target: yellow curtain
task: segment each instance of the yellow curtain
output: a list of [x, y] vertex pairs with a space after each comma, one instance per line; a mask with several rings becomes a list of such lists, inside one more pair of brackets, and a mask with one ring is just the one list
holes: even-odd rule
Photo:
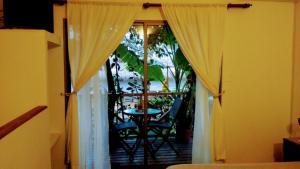
[[77, 108], [78, 104], [78, 99], [76, 94], [100, 68], [106, 61], [110, 55], [117, 47], [133, 22], [136, 14], [141, 8], [141, 4], [135, 3], [123, 3], [101, 2], [95, 2], [81, 1], [75, 0], [77, 1], [68, 1], [67, 8], [68, 26], [69, 40], [68, 38], [69, 50], [69, 57], [71, 69], [71, 76], [73, 89], [74, 89], [70, 97], [67, 120], [68, 136], [68, 147], [69, 159], [71, 163], [72, 169], [76, 169], [79, 168], [78, 135], [78, 112]]
[[211, 149], [210, 153], [212, 161], [217, 160], [225, 160], [225, 145], [223, 121], [223, 116], [222, 111], [218, 97], [219, 95], [220, 67], [223, 47], [224, 25], [226, 14], [226, 5], [189, 5], [167, 4], [162, 5], [163, 12], [185, 56], [193, 68], [196, 74], [201, 80], [203, 84], [211, 93], [214, 97], [213, 101], [210, 127], [211, 136], [210, 143]]

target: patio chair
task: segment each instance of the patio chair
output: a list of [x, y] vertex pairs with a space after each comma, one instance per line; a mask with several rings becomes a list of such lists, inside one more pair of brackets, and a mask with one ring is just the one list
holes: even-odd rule
[[[153, 144], [159, 139], [157, 138], [161, 138], [161, 142], [154, 150], [154, 146], [152, 145], [154, 154], [157, 152], [164, 143], [167, 143], [176, 154], [177, 155], [179, 155], [178, 151], [176, 150], [170, 141], [170, 134], [172, 129], [176, 123], [176, 117], [179, 110], [181, 106], [182, 100], [180, 97], [177, 97], [174, 102], [172, 106], [169, 111], [163, 114], [159, 120], [155, 121], [149, 121], [148, 124], [148, 132], [151, 131], [152, 131], [156, 134], [154, 139], [152, 142], [152, 144]], [[169, 117], [169, 121], [162, 121], [163, 118], [168, 115]]]
[[[129, 161], [132, 162], [134, 159], [134, 155], [141, 141], [141, 138], [138, 129], [138, 127], [135, 122], [131, 121], [127, 122], [125, 122], [118, 124], [114, 125], [113, 130], [118, 137], [118, 140], [121, 146], [125, 151], [129, 157]], [[131, 141], [128, 139], [132, 138], [136, 140], [135, 141]]]

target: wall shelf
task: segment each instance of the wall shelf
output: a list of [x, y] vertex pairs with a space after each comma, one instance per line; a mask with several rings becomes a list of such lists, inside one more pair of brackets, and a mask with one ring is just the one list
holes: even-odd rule
[[59, 37], [52, 33], [50, 33], [46, 31], [45, 30], [46, 35], [46, 39], [48, 44], [48, 49], [51, 49], [57, 47], [61, 45], [61, 39]]

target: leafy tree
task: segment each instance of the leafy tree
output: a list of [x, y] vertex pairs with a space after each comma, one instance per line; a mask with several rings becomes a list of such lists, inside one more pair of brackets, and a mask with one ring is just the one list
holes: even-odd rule
[[175, 37], [170, 28], [168, 25], [163, 25], [165, 26], [161, 26], [157, 27], [156, 31], [153, 33], [149, 35], [148, 43], [150, 51], [153, 51], [159, 57], [169, 57], [173, 65], [170, 66], [174, 67], [174, 70], [169, 69], [173, 78], [174, 78], [175, 82], [176, 92], [184, 91], [185, 85], [181, 84], [183, 83], [183, 77], [184, 75], [189, 76], [192, 71], [192, 69], [190, 65], [184, 56], [181, 50], [180, 49]]
[[[144, 76], [144, 62], [137, 54], [137, 53], [127, 46], [125, 45], [128, 45], [124, 43], [119, 45], [115, 52], [118, 57], [122, 60], [122, 62], [126, 64], [126, 69], [133, 72], [137, 72], [139, 75]], [[148, 77], [149, 81], [160, 81], [162, 82], [164, 78], [161, 68], [159, 65], [148, 63]]]

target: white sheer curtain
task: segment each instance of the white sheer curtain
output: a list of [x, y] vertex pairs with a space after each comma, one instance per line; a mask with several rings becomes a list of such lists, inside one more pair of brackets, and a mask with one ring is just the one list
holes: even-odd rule
[[208, 132], [208, 129], [210, 129], [210, 111], [211, 107], [209, 104], [209, 93], [208, 91], [203, 85], [199, 78], [197, 76], [196, 82], [196, 86], [195, 103], [199, 103], [195, 105], [195, 112], [194, 129], [193, 140], [192, 159], [192, 163], [207, 163], [211, 162], [210, 147], [210, 132]]
[[[218, 160], [225, 160], [226, 156], [225, 151], [225, 145], [223, 119], [223, 115], [220, 103], [218, 98], [219, 94], [220, 70], [223, 46], [224, 28], [226, 13], [226, 5], [192, 4], [163, 4], [162, 7], [163, 12], [178, 42], [183, 53], [193, 68], [197, 76], [205, 88], [201, 87], [199, 80], [197, 84], [196, 117], [196, 124], [194, 128], [193, 160], [193, 162], [212, 162]], [[213, 96], [213, 99], [211, 109], [211, 114], [209, 109], [208, 92]]]
[[106, 75], [106, 68], [104, 65], [99, 72], [91, 78], [91, 80], [79, 91], [78, 96], [78, 102], [79, 124], [79, 144], [80, 166], [81, 169], [109, 169], [110, 167], [109, 147], [108, 124], [108, 118], [107, 91], [108, 91]]

